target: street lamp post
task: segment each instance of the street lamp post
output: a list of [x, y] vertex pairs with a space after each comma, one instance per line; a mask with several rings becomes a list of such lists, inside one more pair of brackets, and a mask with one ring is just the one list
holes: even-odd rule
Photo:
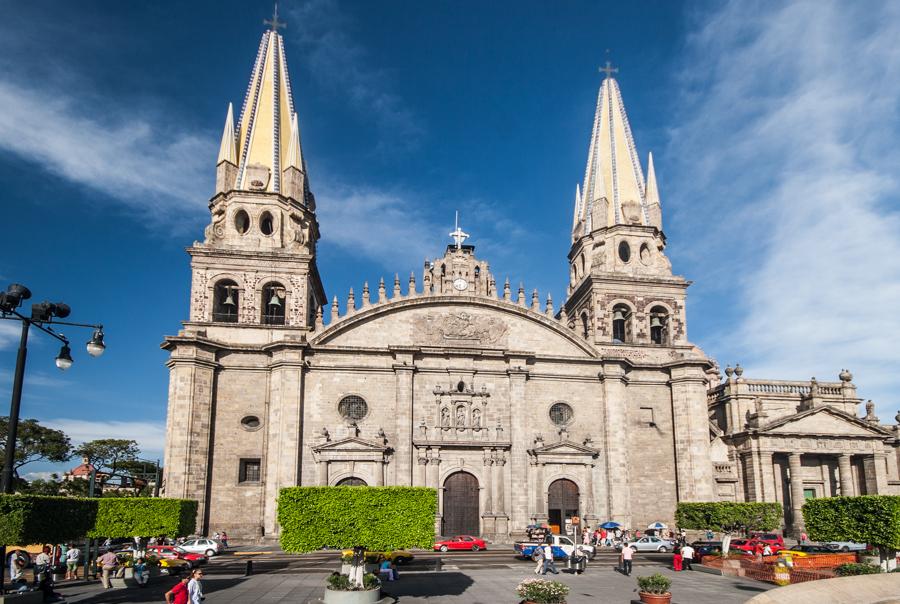
[[105, 349], [104, 335], [102, 325], [75, 323], [60, 321], [68, 316], [71, 310], [67, 304], [46, 302], [33, 304], [30, 318], [17, 311], [24, 301], [31, 298], [31, 291], [21, 284], [11, 284], [4, 293], [0, 293], [0, 319], [18, 321], [22, 323], [22, 328], [15, 369], [3, 469], [0, 475], [0, 493], [11, 494], [14, 490], [14, 472], [17, 434], [26, 360], [29, 331], [32, 326], [62, 342], [61, 349], [55, 360], [56, 365], [62, 372], [71, 367], [73, 363], [69, 341], [63, 334], [53, 330], [53, 326], [59, 325], [92, 328], [94, 333], [87, 345], [87, 352], [94, 357], [100, 356]]

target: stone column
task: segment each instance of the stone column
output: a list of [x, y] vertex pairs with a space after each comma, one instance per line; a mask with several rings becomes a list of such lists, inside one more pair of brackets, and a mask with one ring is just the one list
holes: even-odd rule
[[799, 537], [800, 533], [805, 531], [805, 527], [802, 514], [802, 508], [804, 501], [802, 469], [801, 454], [796, 452], [789, 453], [790, 486], [792, 517], [792, 528], [795, 537]]
[[525, 368], [526, 359], [510, 357], [510, 367], [507, 371], [509, 392], [510, 424], [509, 438], [511, 443], [510, 456], [512, 484], [517, 486], [510, 493], [510, 512], [513, 531], [523, 531], [528, 523], [529, 499], [532, 493], [541, 488], [529, 480], [528, 472], [529, 462], [527, 450], [529, 441], [527, 417], [526, 384], [528, 373]]
[[505, 507], [504, 472], [505, 461], [502, 457], [505, 453], [501, 450], [499, 454], [501, 458], [495, 459], [493, 466], [494, 476], [493, 480], [494, 492], [494, 512], [499, 515], [505, 515], [506, 511]]
[[688, 364], [671, 368], [671, 385], [677, 485], [678, 485], [678, 501], [714, 501], [713, 486], [714, 482], [710, 457], [706, 383], [704, 369], [698, 365]]
[[[629, 455], [627, 446], [628, 436], [626, 397], [627, 380], [624, 362], [613, 361], [604, 364], [602, 377], [605, 393], [605, 404], [606, 417], [603, 423], [604, 441], [607, 453], [606, 460], [607, 467], [610, 520], [616, 521], [626, 527], [631, 526], [630, 505], [630, 490], [628, 481], [629, 467]], [[705, 409], [702, 416], [706, 417]]]
[[884, 458], [884, 454], [876, 454], [872, 455], [867, 455], [863, 460], [863, 465], [865, 473], [865, 480], [867, 495], [885, 494], [887, 490], [886, 460]]
[[394, 484], [401, 486], [412, 486], [413, 450], [412, 446], [413, 434], [413, 379], [414, 367], [411, 354], [397, 352], [395, 356], [395, 363], [392, 367], [395, 373], [396, 411], [395, 423], [397, 436], [394, 456], [395, 462], [395, 475]]
[[385, 472], [386, 466], [384, 459], [375, 462], [375, 469], [374, 467], [376, 486], [384, 486], [385, 482], [384, 476]]
[[838, 454], [838, 464], [840, 491], [840, 496], [853, 496], [854, 494], [851, 460], [850, 455], [846, 453]]
[[316, 486], [328, 486], [328, 470], [327, 466], [328, 462], [321, 459], [316, 462]]
[[491, 456], [492, 452], [488, 449], [484, 449], [483, 472], [485, 482], [484, 487], [485, 491], [483, 514], [492, 514], [494, 510], [493, 497], [493, 467], [494, 461]]
[[416, 486], [429, 486], [427, 482], [427, 466], [428, 460], [425, 456], [425, 451], [421, 449], [417, 459], [418, 465], [417, 464], [418, 470], [417, 475]]
[[429, 485], [436, 490], [437, 502], [437, 510], [435, 518], [435, 527], [436, 535], [441, 534], [442, 530], [443, 491], [440, 485], [440, 467], [441, 459], [437, 457], [433, 457], [428, 460], [428, 469], [430, 474], [429, 481]]

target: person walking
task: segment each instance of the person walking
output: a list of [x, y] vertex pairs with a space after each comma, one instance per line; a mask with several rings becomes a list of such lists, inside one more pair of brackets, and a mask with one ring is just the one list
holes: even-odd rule
[[109, 589], [112, 587], [110, 580], [110, 573], [116, 569], [118, 565], [118, 560], [116, 554], [110, 551], [108, 551], [98, 558], [98, 562], [101, 566], [101, 581], [104, 588]]
[[224, 548], [228, 549], [228, 538], [227, 533], [223, 530], [221, 534], [221, 542]]
[[202, 586], [202, 577], [205, 575], [201, 569], [195, 569], [191, 571], [191, 577], [187, 585], [188, 597], [188, 604], [200, 604], [205, 598]]
[[146, 587], [149, 577], [149, 572], [144, 557], [140, 557], [135, 560], [133, 568], [133, 577], [140, 587]]
[[544, 566], [544, 553], [543, 546], [539, 546], [534, 549], [533, 557], [536, 561], [536, 565], [534, 570], [534, 574], [540, 574]]
[[805, 532], [801, 532], [800, 537], [800, 543], [804, 543], [808, 540], [808, 536]]
[[673, 552], [673, 570], [677, 572], [682, 570], [683, 558], [680, 546], [676, 546]]
[[67, 550], [65, 559], [66, 567], [66, 573], [65, 580], [78, 580], [78, 565], [80, 561], [81, 552], [75, 545], [70, 543]]
[[169, 591], [165, 593], [165, 600], [167, 604], [188, 604], [188, 591], [187, 587], [190, 577], [185, 574], [179, 578], [179, 582]]
[[544, 565], [543, 563], [542, 575], [546, 575], [548, 571], [554, 574], [559, 574], [554, 562], [553, 554], [551, 545], [548, 543], [543, 544]]
[[632, 563], [634, 550], [630, 544], [626, 542], [623, 545], [621, 552], [621, 557], [622, 571], [626, 576], [630, 576], [632, 569]]
[[681, 549], [682, 558], [683, 562], [683, 566], [685, 570], [692, 570], [692, 563], [695, 552], [693, 547], [689, 544], [685, 544]]

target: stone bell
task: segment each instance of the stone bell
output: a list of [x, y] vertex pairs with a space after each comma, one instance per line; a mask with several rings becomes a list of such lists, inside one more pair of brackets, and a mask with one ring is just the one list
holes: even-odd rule
[[613, 319], [614, 321], [621, 320], [625, 320], [626, 318], [626, 313], [620, 308], [616, 308], [613, 313]]
[[272, 295], [269, 302], [269, 306], [279, 307], [282, 305], [281, 300], [279, 296], [277, 291], [273, 291]]
[[226, 298], [223, 303], [224, 306], [236, 306], [236, 304], [233, 296], [233, 292], [231, 288], [227, 289], [227, 294]]
[[650, 326], [652, 328], [662, 328], [663, 324], [662, 319], [657, 315], [655, 315], [651, 317]]

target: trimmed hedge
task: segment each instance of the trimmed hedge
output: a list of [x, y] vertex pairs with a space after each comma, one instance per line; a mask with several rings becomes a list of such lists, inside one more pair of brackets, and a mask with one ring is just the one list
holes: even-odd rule
[[841, 577], [874, 574], [880, 574], [882, 571], [881, 567], [877, 565], [860, 563], [847, 563], [836, 567], [834, 570], [835, 575]]
[[95, 524], [97, 513], [97, 500], [29, 495], [5, 495], [0, 495], [0, 545], [25, 545], [39, 543], [61, 543], [83, 538]]
[[812, 540], [821, 541], [851, 541], [868, 544], [883, 548], [900, 549], [900, 496], [873, 495], [867, 496], [820, 498], [807, 500], [802, 509], [807, 532]]
[[98, 504], [96, 522], [88, 536], [118, 538], [124, 537], [165, 535], [175, 537], [190, 535], [195, 531], [198, 502], [193, 500], [160, 498], [103, 498], [96, 500]]
[[759, 530], [774, 530], [781, 525], [783, 518], [783, 509], [781, 504], [760, 502], [682, 502], [677, 505], [675, 517], [677, 527], [685, 529], [702, 530], [709, 529], [720, 532], [729, 532]]
[[287, 552], [306, 552], [324, 548], [347, 548], [360, 545], [374, 551], [378, 551], [417, 547], [430, 549], [434, 542], [434, 525], [437, 508], [437, 497], [435, 489], [420, 487], [293, 487], [281, 489], [278, 500], [277, 516], [281, 529], [280, 541], [282, 549]]

